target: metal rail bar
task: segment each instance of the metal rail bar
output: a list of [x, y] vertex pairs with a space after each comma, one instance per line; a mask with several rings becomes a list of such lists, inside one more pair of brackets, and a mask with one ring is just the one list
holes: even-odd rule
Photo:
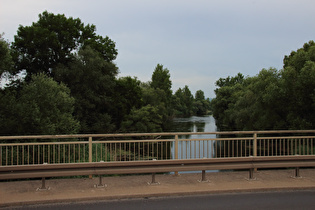
[[309, 156], [294, 156], [272, 157], [253, 157], [235, 158], [213, 159], [176, 160], [137, 161], [121, 162], [80, 163], [74, 164], [53, 164], [31, 165], [7, 166], [0, 167], [0, 180], [13, 179], [35, 178], [67, 176], [86, 175], [125, 174], [152, 173], [151, 174], [176, 171], [193, 171], [233, 169], [250, 169], [250, 178], [252, 178], [252, 169], [257, 168], [281, 168], [294, 167], [298, 168], [305, 167], [315, 167], [315, 155], [311, 155]]
[[[0, 167], [11, 165], [31, 165], [47, 163], [50, 164], [92, 162], [127, 161], [159, 160], [182, 159], [221, 158], [234, 158], [254, 156], [281, 156], [304, 155], [315, 155], [315, 130], [283, 130], [281, 131], [243, 131], [221, 132], [197, 132], [191, 133], [187, 132], [167, 133], [142, 133], [120, 134], [88, 134], [66, 135], [12, 136], [0, 136]], [[202, 135], [216, 134], [218, 138], [206, 138]], [[187, 139], [186, 135], [197, 135], [198, 137], [191, 139]], [[33, 142], [26, 142], [31, 138]]]
[[255, 134], [253, 133], [262, 134], [280, 134], [287, 133], [285, 134], [298, 133], [315, 133], [315, 130], [274, 130], [272, 131], [238, 131], [216, 132], [202, 132], [204, 133], [196, 132], [185, 132], [163, 133], [139, 133], [117, 134], [86, 134], [64, 135], [45, 135], [23, 136], [0, 136], [0, 140], [21, 139], [39, 139], [37, 138], [46, 139], [52, 139], [73, 138], [86, 138], [93, 137], [91, 138], [100, 137], [117, 137], [115, 138], [134, 136], [134, 137], [139, 136], [164, 136], [185, 135], [201, 135], [199, 134], [207, 135], [211, 134], [218, 135], [228, 135], [249, 134]]

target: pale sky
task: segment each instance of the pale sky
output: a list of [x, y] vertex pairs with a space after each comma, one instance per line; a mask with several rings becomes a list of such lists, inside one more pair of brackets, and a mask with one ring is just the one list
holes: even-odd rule
[[304, 43], [315, 39], [315, 0], [192, 0], [83, 0], [0, 0], [0, 34], [5, 33], [4, 38], [13, 41], [19, 25], [28, 26], [38, 21], [38, 15], [46, 10], [55, 14], [64, 14], [68, 17], [80, 18], [83, 23], [96, 25], [98, 35], [107, 36], [115, 42], [118, 50], [118, 56], [115, 61], [120, 71], [119, 76], [130, 76], [135, 77], [144, 82], [149, 81], [157, 64], [161, 64], [170, 71], [174, 91], [187, 85], [194, 95], [197, 90], [204, 90], [206, 97], [214, 98], [215, 81], [223, 77], [234, 76], [239, 72], [247, 76], [254, 76], [263, 68], [273, 67], [278, 69], [282, 69], [284, 56], [302, 47]]

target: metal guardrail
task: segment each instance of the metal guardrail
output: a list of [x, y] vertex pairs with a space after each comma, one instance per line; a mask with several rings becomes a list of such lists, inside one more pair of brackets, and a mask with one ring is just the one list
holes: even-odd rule
[[[121, 134], [57, 135], [33, 136], [0, 136], [0, 179], [13, 179], [42, 177], [42, 188], [45, 189], [45, 177], [87, 175], [120, 174], [143, 173], [152, 173], [152, 183], [155, 183], [155, 173], [178, 171], [202, 171], [202, 180], [205, 181], [205, 170], [236, 169], [250, 169], [249, 178], [253, 178], [253, 168], [296, 167], [295, 176], [299, 175], [299, 167], [315, 167], [315, 130], [304, 130], [302, 131], [248, 131], [192, 133], [167, 133]], [[100, 175], [100, 186], [103, 180]]]
[[170, 172], [175, 170], [180, 171], [202, 171], [202, 177], [201, 181], [205, 181], [205, 170], [232, 169], [249, 169], [249, 179], [254, 179], [254, 174], [253, 173], [255, 168], [269, 168], [296, 167], [295, 176], [299, 176], [299, 167], [315, 167], [315, 155], [310, 155], [308, 156], [294, 156], [272, 157], [253, 157], [233, 158], [211, 159], [178, 160], [140, 161], [118, 162], [85, 163], [69, 164], [51, 164], [35, 165], [13, 166], [6, 166], [0, 167], [0, 179], [10, 179], [33, 178], [42, 177], [42, 185], [41, 189], [45, 189], [45, 178], [48, 177], [73, 176], [82, 175], [99, 175], [100, 178], [99, 185], [102, 185], [102, 178], [100, 175], [117, 174], [131, 174], [152, 173], [152, 183], [155, 183], [155, 173]]
[[315, 130], [287, 130], [283, 131], [245, 131], [223, 132], [171, 133], [146, 133], [124, 134], [98, 134], [64, 135], [20, 136], [0, 136], [0, 166], [19, 165], [33, 165], [46, 163], [50, 164], [73, 163], [124, 161], [163, 160], [182, 159], [224, 158], [259, 156], [280, 156], [303, 155], [311, 155], [315, 154]]

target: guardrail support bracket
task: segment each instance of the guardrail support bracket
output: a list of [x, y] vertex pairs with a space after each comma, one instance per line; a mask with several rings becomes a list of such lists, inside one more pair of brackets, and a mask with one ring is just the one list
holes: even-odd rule
[[197, 181], [202, 182], [208, 182], [210, 181], [206, 179], [206, 171], [204, 170], [202, 170], [202, 179]]
[[301, 178], [300, 173], [299, 167], [296, 167], [295, 170], [294, 178]]
[[45, 177], [42, 177], [42, 186], [41, 187], [36, 189], [36, 191], [40, 191], [49, 190], [50, 188], [51, 187], [46, 187], [45, 184]]
[[102, 188], [107, 187], [107, 185], [102, 183], [102, 177], [103, 176], [99, 175], [99, 184], [95, 185], [93, 185], [97, 188]]
[[249, 180], [255, 180], [254, 175], [254, 168], [250, 168], [249, 171]]
[[149, 185], [158, 185], [161, 183], [157, 182], [156, 183], [155, 176], [157, 174], [154, 173], [152, 173], [152, 182], [148, 182]]

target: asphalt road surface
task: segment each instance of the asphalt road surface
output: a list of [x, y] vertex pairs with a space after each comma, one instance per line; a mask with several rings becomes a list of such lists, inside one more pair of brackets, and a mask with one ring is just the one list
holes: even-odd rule
[[144, 209], [148, 210], [161, 209], [165, 210], [168, 209], [195, 209], [193, 210], [202, 209], [214, 209], [218, 210], [229, 209], [240, 209], [244, 210], [249, 209], [256, 209], [254, 210], [263, 209], [275, 209], [279, 210], [283, 209], [288, 210], [300, 210], [315, 209], [315, 190], [306, 190], [302, 191], [270, 192], [243, 193], [217, 194], [191, 196], [169, 197], [152, 198], [132, 199], [128, 199], [109, 201], [104, 201], [67, 203], [43, 205], [37, 205], [18, 207], [12, 209], [44, 209], [42, 210], [59, 209], [75, 210], [84, 209], [94, 209], [137, 210]]

